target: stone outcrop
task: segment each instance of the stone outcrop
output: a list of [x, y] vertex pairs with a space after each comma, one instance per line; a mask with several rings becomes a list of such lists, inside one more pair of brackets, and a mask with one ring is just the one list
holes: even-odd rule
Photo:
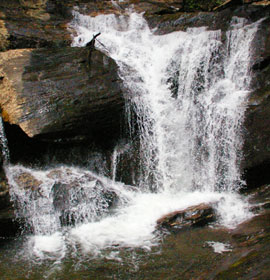
[[242, 17], [246, 18], [250, 23], [254, 22], [260, 19], [265, 16], [267, 17], [269, 15], [270, 5], [259, 5], [259, 2], [248, 5], [234, 5], [218, 12], [212, 12], [206, 11], [191, 13], [192, 12], [186, 13], [181, 11], [177, 11], [173, 14], [157, 15], [146, 15], [146, 18], [151, 28], [155, 28], [155, 34], [164, 34], [176, 31], [185, 31], [189, 28], [207, 26], [209, 30], [215, 30], [219, 29], [223, 31], [227, 30], [230, 24], [231, 20], [233, 16]]
[[160, 227], [171, 228], [185, 228], [197, 226], [203, 226], [212, 222], [215, 220], [215, 214], [214, 210], [211, 205], [208, 205], [203, 203], [201, 204], [189, 207], [183, 210], [176, 211], [168, 214], [162, 217], [157, 221], [157, 225]]
[[2, 114], [5, 121], [11, 124], [19, 125], [26, 134], [31, 137], [37, 136], [43, 139], [59, 140], [66, 138], [79, 140], [85, 137], [91, 137], [99, 132], [113, 134], [119, 127], [124, 101], [121, 89], [121, 82], [117, 74], [117, 67], [114, 61], [99, 51], [93, 50], [91, 57], [91, 70], [87, 60], [88, 52], [87, 48], [76, 48], [67, 47], [63, 48], [41, 49], [35, 50], [31, 49], [13, 50], [0, 54], [1, 68], [0, 95]]

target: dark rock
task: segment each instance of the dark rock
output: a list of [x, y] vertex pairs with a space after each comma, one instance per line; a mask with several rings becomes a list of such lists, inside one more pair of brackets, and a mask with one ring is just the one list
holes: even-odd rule
[[[269, 60], [270, 54], [270, 23], [269, 10], [268, 12], [268, 16], [260, 25], [259, 30], [254, 41], [253, 68], [254, 72], [254, 76], [252, 84], [253, 91], [250, 95], [249, 103], [246, 111], [244, 127], [245, 127], [245, 140], [244, 151], [245, 157], [243, 166], [246, 170], [246, 173], [253, 173], [254, 175], [261, 173], [255, 170], [258, 168], [264, 168], [265, 177], [269, 173], [268, 168], [270, 166], [268, 163], [270, 159], [270, 144], [269, 142], [270, 134], [270, 68]], [[262, 176], [253, 179], [253, 181], [258, 179], [259, 185], [264, 184], [268, 182], [261, 182]]]
[[267, 58], [263, 58], [263, 59], [252, 66], [252, 70], [256, 71], [260, 70], [260, 71], [265, 69], [266, 68], [270, 65], [270, 57], [265, 57]]
[[[53, 205], [58, 212], [59, 210], [61, 223], [64, 225], [70, 225], [76, 222], [84, 221], [89, 220], [89, 221], [94, 220], [108, 212], [111, 208], [115, 206], [118, 198], [116, 193], [112, 190], [106, 188], [102, 183], [102, 182], [88, 175], [84, 175], [78, 180], [67, 183], [56, 182], [52, 188]], [[87, 211], [82, 211], [78, 217], [77, 210], [78, 207], [86, 207], [92, 210], [91, 212]], [[87, 182], [88, 187], [83, 186]]]
[[229, 7], [233, 7], [236, 6], [241, 5], [243, 4], [243, 0], [228, 0], [226, 1], [220, 5], [214, 8], [213, 10], [216, 11], [220, 11]]
[[[75, 3], [74, 0], [72, 4], [67, 1], [66, 5], [66, 9], [57, 1], [51, 1], [43, 0], [35, 1], [29, 0], [31, 1], [1, 1], [0, 6], [0, 37], [6, 39], [0, 43], [0, 50], [19, 48], [39, 47], [58, 46], [70, 45], [71, 41], [70, 31], [68, 30], [69, 14], [67, 10], [72, 8]], [[1, 22], [4, 27], [1, 30]]]
[[13, 237], [19, 234], [20, 232], [20, 227], [23, 221], [15, 220], [14, 209], [12, 208], [13, 207], [2, 210], [0, 210], [0, 241], [1, 243], [1, 238], [3, 239], [9, 237]]
[[258, 213], [262, 212], [265, 209], [269, 209], [270, 207], [270, 185], [264, 185], [262, 186], [251, 190], [247, 190], [246, 194], [248, 194], [249, 202], [251, 205], [251, 211]]
[[195, 206], [192, 206], [183, 210], [173, 212], [166, 215], [160, 218], [157, 222], [157, 223], [159, 227], [174, 228], [184, 228], [196, 226], [203, 226], [215, 220], [215, 213], [212, 207], [209, 205], [203, 203]]
[[92, 51], [91, 60], [92, 66], [90, 72], [86, 64], [87, 52], [85, 48], [68, 48], [50, 49], [9, 51], [2, 54], [0, 59], [4, 62], [2, 72], [6, 79], [1, 85], [1, 101], [2, 113], [4, 120], [20, 126], [29, 137], [34, 136], [44, 140], [61, 141], [69, 140], [74, 141], [81, 141], [88, 137], [94, 138], [98, 135], [110, 135], [110, 139], [119, 132], [124, 101], [121, 89], [121, 82], [117, 74], [117, 67], [113, 60], [96, 50]]
[[151, 28], [155, 28], [155, 34], [164, 34], [176, 31], [185, 31], [189, 28], [207, 26], [209, 30], [215, 30], [219, 29], [223, 31], [227, 30], [230, 24], [232, 17], [236, 16], [245, 18], [251, 23], [256, 21], [264, 17], [268, 17], [270, 12], [270, 6], [256, 5], [238, 5], [229, 7], [219, 12], [212, 12], [200, 10], [196, 12], [190, 12], [188, 13], [180, 11], [176, 11], [172, 14], [161, 15], [149, 14], [146, 13], [145, 16]]
[[9, 208], [11, 206], [9, 192], [9, 186], [6, 180], [7, 179], [1, 179], [0, 184], [0, 210]]

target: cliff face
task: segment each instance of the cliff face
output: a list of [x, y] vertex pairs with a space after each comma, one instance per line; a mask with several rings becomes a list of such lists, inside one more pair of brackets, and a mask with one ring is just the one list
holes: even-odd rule
[[18, 125], [30, 137], [38, 137], [44, 139], [60, 140], [67, 138], [83, 138], [99, 132], [113, 134], [119, 125], [124, 101], [121, 89], [121, 82], [117, 74], [117, 67], [113, 60], [98, 51], [92, 51], [91, 60], [91, 65], [89, 65], [87, 48], [79, 48], [63, 47], [65, 48], [11, 50], [0, 54], [2, 80], [1, 85], [0, 101], [4, 121]]
[[262, 23], [256, 39], [254, 48], [255, 50], [253, 69], [254, 77], [252, 87], [252, 91], [250, 95], [250, 99], [246, 114], [246, 120], [245, 124], [246, 132], [245, 144], [246, 166], [250, 167], [262, 164], [265, 161], [269, 161], [270, 157], [270, 114], [270, 27], [270, 21], [269, 16]]

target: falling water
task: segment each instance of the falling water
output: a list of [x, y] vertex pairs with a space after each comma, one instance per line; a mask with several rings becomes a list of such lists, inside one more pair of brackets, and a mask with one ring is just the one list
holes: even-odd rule
[[161, 36], [153, 35], [146, 22], [141, 15], [133, 14], [128, 18], [124, 17], [117, 18], [112, 15], [91, 18], [74, 12], [74, 22], [79, 34], [74, 40], [74, 45], [84, 45], [97, 32], [101, 32], [102, 45], [97, 42], [97, 46], [116, 60], [120, 67], [120, 74], [131, 93], [128, 100], [136, 113], [140, 130], [142, 162], [142, 175], [138, 184], [155, 190], [166, 189], [186, 190], [230, 191], [237, 190], [243, 183], [240, 177], [239, 166], [242, 145], [241, 134], [241, 127], [250, 81], [249, 68], [250, 46], [256, 32], [258, 23], [247, 25], [244, 19], [232, 18], [231, 30], [226, 33], [226, 45], [222, 44], [220, 30], [214, 31], [208, 31], [206, 27], [189, 29], [185, 32], [176, 32]]
[[[93, 18], [74, 12], [74, 18], [71, 24], [78, 34], [74, 39], [73, 46], [84, 46], [95, 33], [101, 32], [97, 47], [115, 60], [119, 66], [119, 73], [128, 92], [126, 96], [127, 112], [135, 112], [140, 138], [140, 177], [133, 180], [138, 187], [127, 186], [116, 181], [117, 168], [122, 152], [129, 150], [117, 145], [112, 156], [112, 180], [78, 168], [63, 167], [59, 170], [38, 171], [18, 166], [10, 166], [8, 176], [12, 186], [11, 197], [18, 206], [18, 214], [26, 217], [30, 228], [35, 235], [31, 240], [31, 249], [38, 258], [61, 258], [65, 255], [67, 248], [72, 248], [75, 254], [100, 254], [102, 250], [121, 246], [149, 248], [159, 242], [159, 235], [156, 230], [156, 221], [164, 214], [198, 204], [216, 202], [215, 207], [219, 217], [219, 223], [230, 228], [250, 217], [247, 203], [236, 192], [243, 184], [240, 177], [239, 164], [242, 146], [241, 129], [250, 82], [250, 61], [251, 45], [259, 23], [249, 24], [243, 19], [233, 18], [230, 29], [226, 34], [226, 43], [222, 43], [222, 34], [220, 30], [210, 31], [205, 27], [189, 29], [185, 32], [176, 32], [160, 36], [154, 35], [141, 15], [133, 13], [128, 16], [101, 15]], [[34, 190], [22, 188], [24, 180], [29, 180], [37, 186]]]
[[115, 146], [112, 154], [111, 165], [111, 177], [113, 181], [116, 181], [117, 171], [118, 164], [121, 159], [121, 155], [129, 152], [130, 145], [127, 143], [120, 143], [116, 145]]
[[2, 149], [2, 153], [3, 159], [4, 164], [5, 164], [9, 163], [10, 157], [8, 145], [8, 142], [5, 134], [3, 122], [2, 117], [0, 117], [0, 141]]

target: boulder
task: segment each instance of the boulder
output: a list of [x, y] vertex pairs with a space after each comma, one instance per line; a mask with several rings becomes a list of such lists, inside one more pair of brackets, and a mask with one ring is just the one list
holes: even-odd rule
[[174, 212], [167, 214], [162, 217], [157, 221], [157, 225], [160, 227], [171, 228], [185, 228], [197, 226], [203, 226], [212, 222], [215, 220], [215, 214], [214, 210], [211, 205], [205, 204], [203, 203], [198, 205], [189, 207], [183, 210], [174, 211]]
[[[82, 174], [78, 177], [67, 169], [63, 170], [59, 174], [59, 170], [55, 169], [50, 172], [46, 177], [50, 177], [53, 175], [55, 182], [52, 187], [50, 196], [52, 197], [54, 209], [59, 213], [59, 217], [62, 225], [69, 225], [84, 221], [93, 221], [99, 218], [103, 215], [109, 212], [109, 210], [116, 205], [118, 198], [116, 192], [106, 186], [98, 179], [87, 173]], [[61, 177], [66, 174], [66, 178]], [[70, 178], [67, 177], [70, 172]]]
[[0, 54], [1, 67], [0, 73], [3, 78], [0, 82], [0, 103], [2, 110], [2, 115], [5, 122], [18, 125], [30, 137], [37, 137], [44, 140], [60, 141], [66, 139], [79, 141], [88, 137], [93, 138], [100, 133], [111, 136], [119, 133], [121, 116], [124, 105], [124, 100], [121, 88], [121, 82], [118, 76], [116, 63], [104, 54], [96, 50], [91, 51], [91, 69], [87, 60], [88, 52], [87, 48], [76, 48], [66, 47], [64, 48], [41, 49], [35, 50], [31, 49], [11, 50]]

